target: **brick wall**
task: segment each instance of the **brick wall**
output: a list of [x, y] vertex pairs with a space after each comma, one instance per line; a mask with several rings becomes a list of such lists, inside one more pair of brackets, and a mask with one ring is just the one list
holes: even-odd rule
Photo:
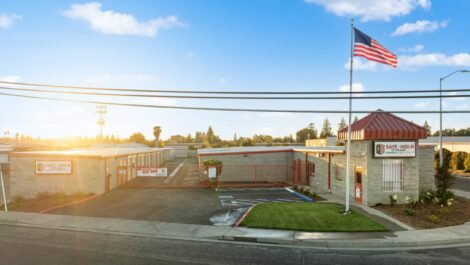
[[436, 190], [435, 181], [434, 158], [434, 147], [430, 146], [421, 146], [418, 148], [419, 158], [419, 182], [420, 190]]

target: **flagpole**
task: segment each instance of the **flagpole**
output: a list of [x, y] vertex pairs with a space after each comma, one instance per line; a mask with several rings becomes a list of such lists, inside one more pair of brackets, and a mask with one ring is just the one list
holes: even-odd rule
[[351, 134], [352, 112], [352, 97], [353, 75], [353, 66], [354, 44], [354, 18], [351, 18], [351, 40], [350, 63], [350, 86], [349, 90], [350, 94], [349, 99], [348, 128], [347, 145], [346, 156], [347, 154], [346, 165], [346, 183], [345, 188], [346, 192], [345, 205], [345, 214], [350, 214], [350, 184], [351, 150]]

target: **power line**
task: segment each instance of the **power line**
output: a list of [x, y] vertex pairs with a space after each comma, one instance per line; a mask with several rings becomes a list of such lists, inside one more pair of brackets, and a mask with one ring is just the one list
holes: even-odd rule
[[[71, 94], [76, 95], [110, 96], [125, 97], [155, 98], [165, 98], [188, 99], [218, 99], [241, 100], [336, 100], [349, 99], [349, 96], [343, 96], [313, 97], [306, 96], [298, 97], [275, 97], [253, 96], [199, 96], [177, 95], [140, 94], [125, 94], [109, 93], [87, 92], [65, 91], [41, 89], [22, 88], [2, 87], [0, 85], [0, 90], [8, 90], [21, 91], [45, 93]], [[411, 96], [407, 95], [391, 96], [355, 96], [351, 99], [411, 99], [434, 98], [465, 98], [470, 97], [470, 94], [455, 94], [451, 95], [427, 95]]]
[[[203, 91], [181, 90], [153, 90], [139, 89], [117, 88], [92, 87], [59, 85], [35, 83], [17, 82], [0, 81], [0, 84], [19, 85], [25, 86], [44, 87], [68, 89], [93, 90], [110, 91], [133, 92], [163, 93], [202, 94], [251, 94], [282, 95], [296, 94], [301, 95], [306, 95], [310, 94], [312, 95], [331, 94], [350, 94], [350, 92], [338, 91], [312, 91], [308, 92], [304, 91], [272, 91], [268, 92], [260, 91]], [[439, 93], [440, 89], [428, 90], [386, 90], [380, 91], [376, 90], [372, 91], [353, 91], [352, 94], [390, 94], [413, 93]], [[470, 89], [444, 89], [441, 91], [445, 93], [450, 92], [470, 92]]]
[[[0, 92], [0, 95], [33, 99], [37, 99], [54, 101], [69, 102], [106, 105], [119, 106], [136, 107], [149, 108], [170, 109], [193, 110], [218, 111], [239, 112], [262, 112], [285, 113], [307, 113], [340, 114], [345, 114], [349, 113], [348, 111], [338, 110], [305, 110], [261, 109], [235, 108], [216, 108], [200, 107], [178, 106], [168, 106], [156, 105], [140, 104], [122, 103], [110, 102], [94, 101], [70, 99], [56, 98], [36, 96], [17, 94], [13, 94]], [[412, 111], [395, 110], [391, 111], [384, 111], [389, 113], [406, 114], [436, 114], [441, 112], [439, 111]], [[454, 110], [452, 111], [442, 111], [442, 113], [451, 114], [457, 114], [470, 113], [470, 110]], [[351, 113], [366, 114], [377, 111], [356, 110]]]

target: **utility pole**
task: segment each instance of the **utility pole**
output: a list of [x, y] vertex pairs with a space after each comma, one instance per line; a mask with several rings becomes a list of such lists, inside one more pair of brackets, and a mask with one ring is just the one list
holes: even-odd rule
[[97, 105], [96, 108], [96, 112], [99, 116], [99, 118], [97, 122], [98, 125], [100, 130], [99, 133], [99, 138], [101, 145], [103, 142], [103, 128], [105, 124], [104, 115], [105, 113], [106, 115], [107, 111], [106, 105]]

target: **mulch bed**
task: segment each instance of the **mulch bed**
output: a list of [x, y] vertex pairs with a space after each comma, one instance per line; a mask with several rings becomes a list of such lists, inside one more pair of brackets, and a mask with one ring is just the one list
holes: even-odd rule
[[16, 202], [12, 202], [8, 204], [8, 210], [12, 211], [27, 212], [40, 212], [43, 210], [48, 209], [62, 205], [79, 201], [93, 196], [95, 195], [89, 194], [87, 195], [77, 195], [57, 196], [53, 196], [45, 198], [41, 198], [29, 199], [22, 201]]
[[[448, 207], [448, 211], [441, 209], [444, 208], [437, 204], [429, 204], [431, 205], [422, 204], [418, 207], [413, 209], [408, 205], [396, 205], [392, 207], [389, 205], [384, 205], [374, 206], [373, 208], [377, 209], [417, 229], [430, 229], [443, 227], [460, 225], [470, 221], [470, 200], [465, 199], [460, 197], [456, 197], [452, 206]], [[429, 215], [434, 215], [438, 217], [437, 222], [433, 223], [426, 219]], [[410, 216], [405, 213], [405, 209], [411, 209], [415, 211], [416, 215], [414, 216]]]

